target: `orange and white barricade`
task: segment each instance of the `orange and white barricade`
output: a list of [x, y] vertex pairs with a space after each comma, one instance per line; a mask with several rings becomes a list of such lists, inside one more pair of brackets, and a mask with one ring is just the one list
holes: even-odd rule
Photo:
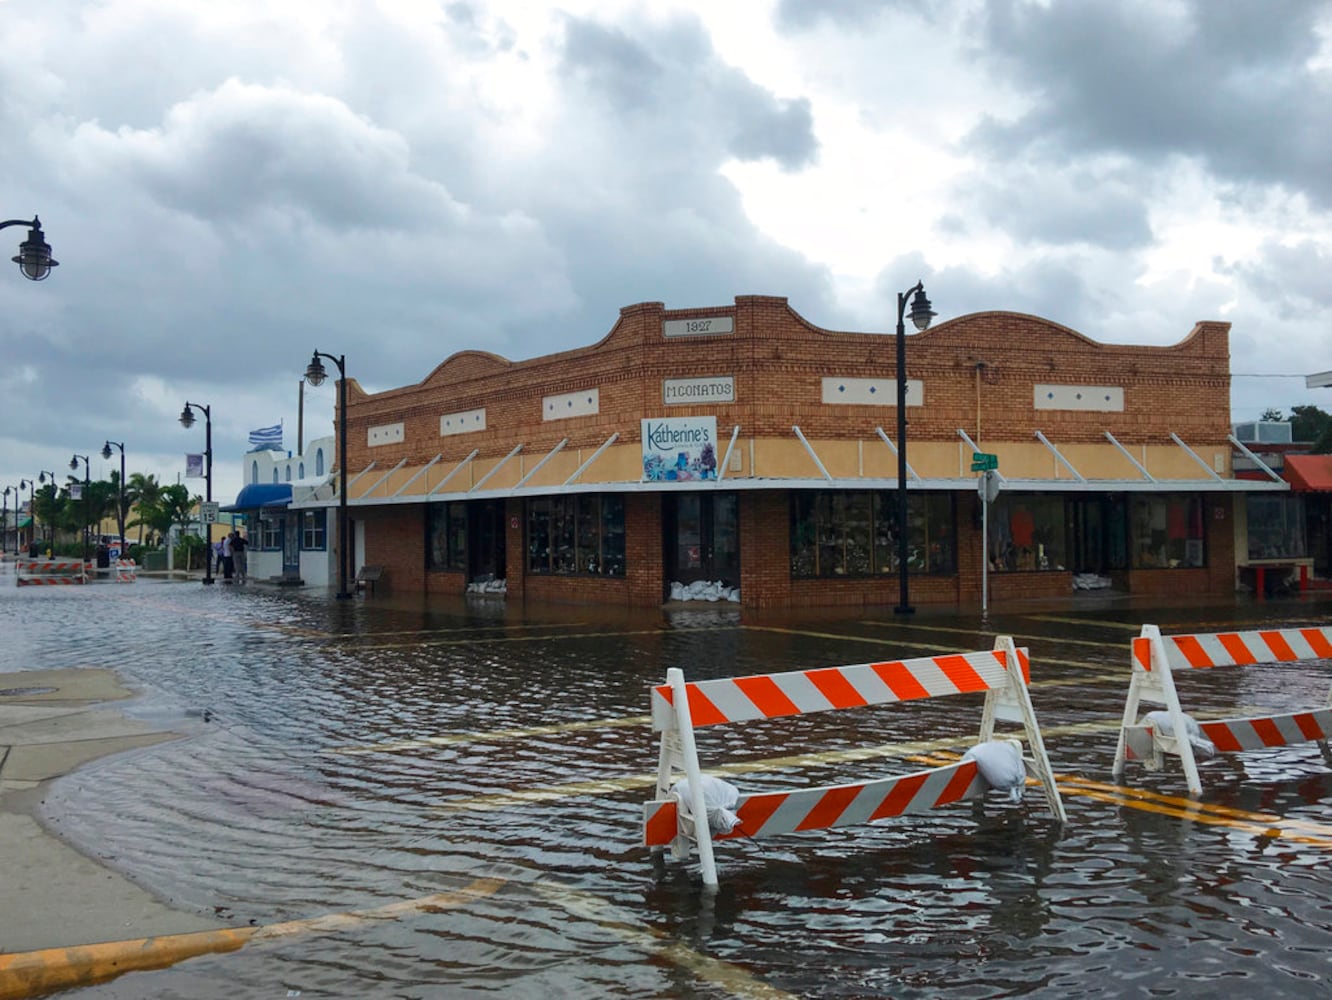
[[137, 563], [132, 559], [118, 559], [114, 561], [115, 577], [115, 582], [125, 582], [132, 583], [137, 581]]
[[[1179, 756], [1192, 795], [1202, 794], [1200, 776], [1172, 671], [1225, 666], [1332, 659], [1332, 628], [1303, 628], [1163, 636], [1156, 625], [1145, 624], [1132, 644], [1132, 674], [1113, 769], [1115, 779], [1122, 779], [1126, 761], [1139, 761], [1149, 770], [1161, 769], [1165, 754]], [[1292, 713], [1196, 722], [1202, 736], [1211, 742], [1217, 752], [1230, 753], [1316, 741], [1328, 757], [1327, 741], [1332, 732], [1332, 689], [1322, 707]], [[1137, 721], [1141, 702], [1163, 705], [1170, 719], [1170, 736], [1159, 727]]]
[[[712, 841], [744, 836], [754, 838], [853, 825], [930, 810], [983, 795], [988, 788], [973, 759], [903, 775], [837, 785], [740, 794], [735, 810], [740, 823], [728, 833], [711, 833], [695, 736], [695, 728], [835, 710], [861, 709], [903, 701], [969, 693], [985, 692], [978, 742], [993, 739], [996, 720], [1023, 724], [1031, 756], [1022, 760], [1027, 773], [1039, 781], [1052, 814], [1061, 824], [1067, 820], [1028, 692], [1029, 660], [1026, 649], [1016, 649], [1010, 637], [999, 637], [993, 650], [686, 683], [681, 669], [669, 668], [666, 683], [651, 689], [651, 717], [654, 730], [661, 732], [656, 798], [643, 806], [643, 844], [656, 850], [692, 841], [697, 846], [705, 885], [718, 885]], [[687, 780], [688, 802], [681, 803], [671, 792], [680, 771]]]
[[87, 582], [93, 565], [79, 560], [27, 559], [16, 562], [16, 586], [40, 585], [82, 584]]

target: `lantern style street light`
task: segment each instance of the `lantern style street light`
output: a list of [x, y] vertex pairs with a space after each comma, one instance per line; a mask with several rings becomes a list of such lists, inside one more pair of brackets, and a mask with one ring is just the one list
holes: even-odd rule
[[90, 461], [89, 456], [81, 456], [74, 453], [69, 464], [71, 470], [77, 471], [79, 459], [83, 461], [85, 469], [85, 475], [82, 498], [85, 523], [83, 533], [84, 537], [83, 552], [83, 561], [87, 563], [89, 556], [89, 523]]
[[918, 281], [912, 288], [898, 294], [896, 337], [897, 396], [897, 446], [898, 468], [897, 494], [898, 504], [898, 542], [899, 604], [894, 610], [899, 614], [911, 614], [915, 610], [909, 603], [908, 580], [909, 541], [908, 535], [907, 444], [907, 414], [906, 410], [907, 384], [905, 334], [904, 318], [908, 297], [912, 297], [910, 317], [917, 330], [921, 332], [927, 330], [935, 314], [924, 292], [922, 282]]
[[[187, 429], [191, 428], [196, 421], [192, 407], [197, 407], [205, 414], [206, 441], [205, 460], [206, 500], [211, 506], [212, 491], [211, 408], [206, 405], [186, 401], [179, 419], [180, 424]], [[201, 520], [206, 525], [205, 532], [205, 573], [202, 583], [210, 586], [214, 581], [212, 574], [212, 534], [211, 523], [203, 520], [203, 513], [201, 510]]]
[[339, 391], [338, 414], [339, 436], [338, 454], [339, 470], [339, 590], [336, 596], [340, 599], [352, 598], [353, 594], [347, 588], [352, 574], [350, 567], [351, 561], [347, 487], [347, 400], [345, 355], [334, 356], [315, 350], [305, 373], [305, 380], [313, 386], [320, 386], [328, 375], [320, 359], [327, 358], [337, 366], [339, 373]]
[[35, 216], [32, 220], [7, 220], [0, 223], [0, 229], [16, 226], [29, 226], [29, 238], [20, 244], [18, 255], [12, 258], [13, 262], [17, 263], [23, 275], [33, 281], [41, 281], [48, 277], [52, 268], [57, 267], [59, 262], [51, 258], [51, 248], [45, 241], [39, 218]]
[[[22, 479], [19, 485], [19, 489], [28, 488], [30, 496], [29, 507], [30, 532], [29, 539], [30, 546], [34, 544], [36, 540], [35, 497], [36, 482], [31, 479]], [[19, 548], [16, 536], [16, 543], [15, 554], [19, 555]]]
[[112, 442], [108, 440], [101, 451], [102, 457], [108, 461], [111, 457], [113, 447], [118, 448], [120, 452], [120, 476], [118, 486], [117, 513], [117, 522], [119, 537], [119, 545], [122, 550], [122, 556], [127, 546], [125, 536], [125, 452], [124, 443]]
[[12, 491], [16, 495], [15, 509], [16, 513], [15, 520], [15, 532], [17, 536], [17, 511], [19, 506], [18, 491], [15, 487], [6, 486], [3, 491], [3, 500], [0, 504], [0, 554], [3, 554], [8, 530], [8, 499]]

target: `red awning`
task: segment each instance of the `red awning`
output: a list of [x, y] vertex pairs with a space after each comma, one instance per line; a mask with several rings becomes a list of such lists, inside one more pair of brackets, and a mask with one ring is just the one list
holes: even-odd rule
[[1291, 485], [1294, 492], [1332, 492], [1332, 454], [1314, 455], [1310, 454], [1300, 455], [1286, 454], [1284, 458], [1284, 476]]

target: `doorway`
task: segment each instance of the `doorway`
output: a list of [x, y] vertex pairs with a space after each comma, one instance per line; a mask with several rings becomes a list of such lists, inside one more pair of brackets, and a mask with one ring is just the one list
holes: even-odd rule
[[506, 553], [505, 502], [501, 500], [471, 502], [467, 504], [467, 570], [469, 582], [506, 579]]
[[1088, 573], [1102, 575], [1127, 569], [1128, 559], [1126, 502], [1123, 496], [1072, 497], [1068, 502], [1069, 569], [1076, 574]]
[[663, 519], [665, 584], [667, 591], [672, 581], [687, 585], [696, 581], [719, 582], [728, 587], [739, 586], [740, 569], [737, 495], [732, 492], [667, 494], [664, 499]]

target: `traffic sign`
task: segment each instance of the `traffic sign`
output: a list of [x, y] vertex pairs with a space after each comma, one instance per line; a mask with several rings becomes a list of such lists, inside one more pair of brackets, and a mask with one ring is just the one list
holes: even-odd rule
[[978, 489], [978, 494], [984, 503], [993, 503], [997, 498], [1000, 487], [1000, 482], [997, 472], [989, 470], [977, 479]]
[[997, 454], [974, 452], [972, 458], [971, 471], [976, 472], [998, 470], [998, 458]]
[[200, 510], [201, 522], [209, 524], [217, 523], [220, 511], [220, 502], [202, 502], [200, 505]]

